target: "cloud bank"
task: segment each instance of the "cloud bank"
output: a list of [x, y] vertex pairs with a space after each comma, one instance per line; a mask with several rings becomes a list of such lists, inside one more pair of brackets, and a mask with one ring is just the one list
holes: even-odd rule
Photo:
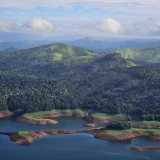
[[50, 22], [46, 20], [42, 19], [38, 19], [34, 18], [35, 19], [32, 19], [22, 24], [12, 24], [5, 22], [0, 22], [0, 31], [10, 32], [14, 32], [29, 33], [39, 34], [43, 35], [52, 34], [52, 36], [54, 31], [53, 26], [54, 25]]
[[22, 0], [0, 0], [0, 32], [7, 32], [32, 33], [42, 35], [48, 35], [55, 36], [53, 35], [71, 34], [75, 34], [99, 36], [104, 35], [102, 36], [135, 37], [155, 37], [160, 38], [160, 20], [158, 16], [160, 13], [160, 0], [119, 0], [65, 0], [28, 0], [30, 1]]
[[140, 21], [136, 21], [131, 24], [130, 27], [126, 26], [118, 21], [112, 18], [105, 18], [101, 20], [96, 20], [91, 22], [89, 21], [82, 23], [79, 22], [70, 24], [56, 23], [40, 18], [34, 18], [22, 24], [13, 24], [5, 22], [0, 22], [0, 31], [8, 32], [12, 32], [12, 31], [16, 32], [25, 33], [32, 33], [42, 35], [48, 35], [53, 36], [58, 33], [65, 34], [70, 34], [93, 35], [114, 36], [124, 37], [129, 35], [132, 37], [141, 37], [153, 36], [157, 37], [160, 36], [160, 20], [152, 18], [150, 18], [144, 19]]

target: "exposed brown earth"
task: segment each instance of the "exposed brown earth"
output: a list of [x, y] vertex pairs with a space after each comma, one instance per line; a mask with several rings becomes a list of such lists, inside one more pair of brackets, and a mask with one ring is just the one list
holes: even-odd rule
[[65, 134], [82, 133], [86, 133], [94, 135], [94, 138], [104, 140], [117, 140], [121, 141], [134, 138], [137, 137], [143, 136], [152, 140], [160, 141], [160, 135], [151, 135], [153, 136], [147, 135], [143, 132], [137, 131], [132, 131], [131, 133], [127, 133], [116, 135], [104, 134], [104, 130], [102, 129], [98, 129], [92, 128], [94, 129], [82, 130], [54, 130], [38, 131], [34, 131], [28, 132], [28, 135], [24, 137], [21, 136], [17, 133], [19, 132], [0, 132], [0, 134], [6, 135], [10, 136], [10, 139], [17, 144], [31, 144], [33, 140], [34, 140], [42, 136], [48, 135], [53, 134], [51, 135], [58, 134]]
[[129, 147], [129, 149], [135, 151], [140, 152], [147, 151], [160, 150], [160, 146], [155, 146], [157, 147], [151, 146], [153, 147]]
[[11, 141], [15, 142], [16, 144], [27, 145], [31, 144], [33, 140], [34, 140], [40, 137], [47, 135], [62, 134], [66, 134], [81, 133], [88, 133], [93, 134], [98, 130], [96, 129], [93, 129], [89, 130], [48, 130], [44, 131], [46, 130], [42, 131], [32, 131], [28, 132], [28, 135], [24, 137], [21, 136], [17, 133], [19, 132], [0, 132], [0, 135], [7, 135], [9, 136]]
[[17, 117], [16, 121], [22, 123], [29, 124], [33, 124], [37, 125], [35, 124], [40, 125], [54, 124], [55, 124], [59, 123], [58, 122], [54, 120], [49, 119], [45, 120], [36, 118], [38, 119], [29, 119], [23, 117], [23, 116], [18, 118]]
[[134, 138], [137, 137], [144, 136], [144, 132], [137, 131], [133, 131], [129, 133], [127, 133], [116, 135], [106, 134], [102, 133], [104, 134], [99, 134], [95, 135], [95, 138], [99, 139], [108, 140], [116, 140], [114, 141], [118, 140], [121, 141]]
[[153, 141], [160, 141], [160, 135], [150, 135], [148, 138]]
[[7, 117], [12, 115], [13, 113], [7, 110], [3, 110], [5, 111], [0, 111], [0, 118], [2, 118]]

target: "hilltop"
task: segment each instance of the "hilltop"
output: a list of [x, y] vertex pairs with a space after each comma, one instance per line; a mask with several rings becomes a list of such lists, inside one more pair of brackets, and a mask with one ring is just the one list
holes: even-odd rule
[[107, 55], [106, 55], [98, 58], [90, 63], [85, 65], [83, 68], [84, 71], [91, 72], [104, 72], [110, 69], [117, 68], [125, 68], [138, 66], [135, 63], [130, 60], [124, 58], [118, 53], [112, 53]]
[[79, 47], [72, 47], [65, 44], [60, 43], [56, 43], [56, 44], [47, 45], [33, 48], [29, 49], [15, 51], [8, 54], [4, 53], [0, 53], [0, 70], [9, 70], [18, 69], [30, 66], [46, 64], [50, 64], [61, 63], [65, 64], [72, 63], [85, 63], [89, 61], [98, 56], [99, 55], [95, 53], [86, 49]]

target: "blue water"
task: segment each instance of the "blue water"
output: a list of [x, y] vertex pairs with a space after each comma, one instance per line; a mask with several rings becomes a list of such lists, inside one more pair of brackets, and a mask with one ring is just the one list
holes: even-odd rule
[[57, 129], [63, 129], [72, 130], [85, 129], [87, 128], [82, 125], [87, 123], [88, 122], [83, 119], [74, 117], [63, 117], [53, 118], [59, 122], [57, 124], [43, 125], [33, 125], [21, 123], [16, 122], [16, 118], [14, 117], [8, 117], [0, 120], [0, 132], [7, 131], [31, 131], [40, 130]]
[[[160, 151], [152, 151], [140, 152], [142, 153], [132, 151], [127, 148], [130, 146], [156, 146], [160, 145], [160, 143], [147, 140], [143, 138], [137, 138], [127, 141], [122, 142], [114, 141], [106, 141], [94, 139], [92, 135], [80, 133], [65, 135], [50, 135], [42, 137], [34, 141], [32, 145], [17, 145], [11, 141], [10, 141], [8, 136], [0, 135], [0, 160], [55, 160], [91, 160], [149, 160], [160, 160]], [[65, 118], [67, 117], [63, 117], [59, 119], [59, 124], [56, 126], [51, 125], [47, 126], [29, 125], [17, 123], [12, 119], [6, 119], [0, 120], [0, 130], [3, 131], [20, 130], [18, 129], [25, 130], [38, 130], [39, 128], [44, 129], [50, 128], [51, 129], [57, 128], [62, 129], [81, 129], [85, 127], [80, 126], [86, 122], [84, 120], [71, 117]], [[68, 122], [73, 122], [69, 124]]]

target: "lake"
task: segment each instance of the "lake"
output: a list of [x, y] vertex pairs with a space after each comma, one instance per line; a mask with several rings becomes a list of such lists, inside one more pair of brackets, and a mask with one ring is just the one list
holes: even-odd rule
[[[115, 141], [106, 141], [94, 139], [92, 135], [80, 133], [65, 135], [50, 135], [42, 137], [34, 141], [32, 145], [18, 145], [9, 140], [9, 136], [0, 135], [0, 160], [32, 160], [36, 159], [41, 160], [50, 160], [54, 159], [59, 160], [91, 160], [89, 159], [96, 160], [160, 160], [160, 151], [146, 151], [141, 153], [132, 151], [127, 148], [130, 146], [156, 146], [160, 145], [160, 143], [147, 140], [143, 138], [135, 138], [131, 140], [121, 142]], [[60, 122], [55, 125], [48, 125], [44, 126], [38, 125], [31, 125], [19, 123], [15, 122], [15, 118], [11, 117], [12, 118], [5, 118], [0, 120], [0, 131], [11, 131], [30, 130], [63, 129], [68, 129], [72, 130], [77, 129], [85, 129], [82, 125], [86, 123], [85, 120], [73, 117], [65, 117], [55, 118]]]

